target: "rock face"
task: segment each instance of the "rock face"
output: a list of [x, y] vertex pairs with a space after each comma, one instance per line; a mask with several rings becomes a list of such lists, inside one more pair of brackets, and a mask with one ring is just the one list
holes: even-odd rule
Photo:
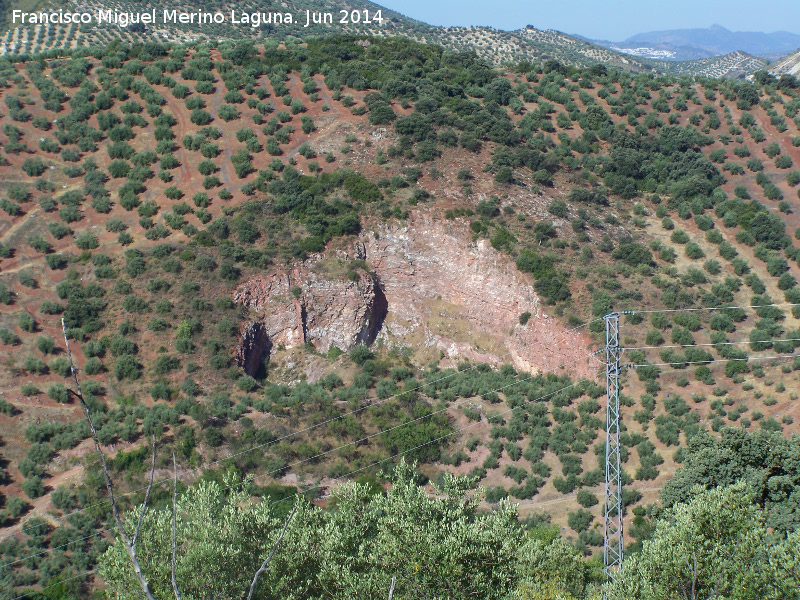
[[353, 279], [329, 276], [314, 269], [313, 262], [291, 270], [249, 280], [236, 291], [234, 300], [258, 315], [260, 324], [271, 344], [290, 348], [310, 343], [316, 350], [325, 353], [333, 346], [347, 351], [358, 344], [370, 344], [375, 340], [386, 314], [387, 302], [375, 276], [362, 269], [353, 270]]
[[[365, 257], [380, 279], [388, 302], [388, 315], [379, 337], [391, 344], [412, 345], [417, 353], [424, 348], [455, 358], [460, 357], [497, 364], [510, 363], [525, 371], [551, 370], [565, 364], [565, 371], [578, 376], [593, 377], [599, 363], [580, 358], [587, 354], [591, 338], [576, 332], [569, 332], [557, 321], [548, 317], [540, 308], [540, 301], [531, 284], [509, 257], [493, 249], [487, 240], [471, 243], [471, 234], [464, 225], [433, 220], [428, 214], [413, 213], [406, 226], [383, 225], [371, 235], [363, 237]], [[528, 311], [532, 316], [525, 326], [519, 325], [519, 316]]]
[[[528, 279], [518, 271], [510, 257], [493, 249], [485, 239], [473, 244], [470, 232], [464, 224], [437, 221], [427, 214], [414, 213], [404, 227], [385, 224], [361, 237], [348, 252], [336, 257], [317, 257], [296, 268], [249, 280], [237, 289], [234, 300], [257, 314], [256, 318], [271, 344], [289, 348], [309, 343], [322, 353], [334, 346], [346, 351], [358, 344], [369, 344], [378, 339], [390, 346], [411, 346], [420, 365], [443, 356], [457, 360], [463, 358], [495, 364], [511, 363], [519, 369], [532, 372], [554, 370], [584, 377], [594, 377], [599, 362], [586, 359], [592, 339], [584, 334], [568, 330], [541, 310], [539, 299]], [[348, 273], [323, 268], [326, 260], [364, 266], [363, 260], [375, 274], [358, 267]], [[520, 325], [519, 316], [526, 311], [532, 315], [525, 325]]]

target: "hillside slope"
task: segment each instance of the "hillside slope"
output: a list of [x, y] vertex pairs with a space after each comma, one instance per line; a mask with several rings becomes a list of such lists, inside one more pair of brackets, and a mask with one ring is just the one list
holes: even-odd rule
[[796, 76], [800, 73], [800, 49], [770, 64], [768, 68], [769, 72], [778, 77], [785, 74]]
[[[158, 439], [157, 471], [166, 478], [176, 451], [182, 484], [217, 480], [232, 468], [255, 477], [259, 497], [282, 498], [301, 491], [322, 507], [336, 482], [363, 475], [371, 483], [400, 456], [416, 460], [424, 477], [441, 481], [445, 471], [475, 476], [487, 489], [485, 509], [510, 496], [533, 524], [552, 523], [589, 555], [600, 546], [603, 444], [602, 316], [613, 310], [630, 311], [622, 320], [625, 502], [639, 519], [631, 530], [634, 545], [647, 538], [646, 510], [685, 458], [693, 437], [729, 426], [791, 434], [797, 431], [800, 330], [800, 203], [800, 96], [792, 81], [681, 80], [607, 69], [576, 69], [551, 61], [500, 72], [474, 57], [404, 40], [354, 36], [317, 39], [281, 47], [223, 43], [187, 47], [114, 45], [89, 57], [0, 63], [0, 211], [0, 427], [2, 431], [2, 561], [11, 564], [7, 592], [92, 570], [109, 517], [86, 425], [74, 397], [60, 329], [63, 317], [84, 390], [126, 506], [141, 501], [152, 436]], [[168, 501], [167, 487], [158, 487], [154, 502]]]
[[720, 77], [733, 78], [743, 78], [759, 70], [763, 70], [769, 62], [764, 59], [753, 56], [741, 51], [736, 51], [725, 55], [690, 61], [650, 61], [654, 68], [660, 71], [676, 75], [691, 75], [716, 78]]

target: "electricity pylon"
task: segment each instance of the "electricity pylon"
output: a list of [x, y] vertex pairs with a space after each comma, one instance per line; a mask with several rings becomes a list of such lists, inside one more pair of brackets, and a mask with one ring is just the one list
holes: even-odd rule
[[604, 530], [604, 572], [610, 580], [615, 571], [621, 567], [623, 559], [623, 516], [621, 466], [620, 427], [619, 379], [620, 369], [619, 360], [620, 356], [619, 333], [620, 313], [615, 312], [604, 316], [606, 328], [606, 373], [607, 395], [605, 463]]

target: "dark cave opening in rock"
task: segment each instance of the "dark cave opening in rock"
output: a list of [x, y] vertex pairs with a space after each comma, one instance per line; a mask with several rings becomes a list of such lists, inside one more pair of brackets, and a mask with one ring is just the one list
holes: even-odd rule
[[237, 364], [249, 375], [253, 377], [265, 376], [265, 365], [270, 353], [272, 345], [265, 327], [263, 323], [250, 321], [243, 324], [240, 333], [240, 340], [236, 360]]
[[388, 301], [382, 288], [379, 281], [375, 278], [374, 292], [375, 294], [373, 302], [372, 309], [369, 314], [367, 324], [358, 336], [358, 343], [369, 346], [374, 342], [382, 327], [388, 312]]

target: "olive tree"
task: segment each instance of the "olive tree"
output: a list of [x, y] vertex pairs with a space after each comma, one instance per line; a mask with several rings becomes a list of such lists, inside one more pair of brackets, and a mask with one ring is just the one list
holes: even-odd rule
[[[480, 494], [467, 495], [473, 479], [447, 476], [433, 497], [415, 481], [415, 469], [402, 462], [396, 467], [391, 491], [376, 494], [370, 486], [351, 482], [335, 488], [327, 504], [336, 510], [323, 510], [299, 498], [280, 546], [256, 585], [258, 598], [385, 598], [394, 578], [397, 597], [501, 598], [515, 591], [517, 580], [517, 554], [523, 535], [514, 505], [503, 501], [493, 512], [478, 512]], [[176, 537], [176, 579], [186, 597], [240, 597], [250, 582], [252, 572], [281, 537], [281, 524], [275, 505], [266, 500], [255, 502], [251, 499], [249, 478], [242, 481], [228, 475], [222, 484], [201, 481], [177, 500]], [[157, 598], [170, 598], [170, 523], [173, 517], [171, 508], [150, 511], [144, 516], [137, 550], [142, 569]], [[98, 572], [117, 598], [133, 600], [141, 595], [127, 560], [123, 543], [118, 539], [99, 560]], [[130, 526], [135, 522], [135, 511], [126, 518]]]
[[763, 512], [757, 506], [746, 483], [740, 482], [734, 485], [706, 490], [700, 486], [695, 487], [691, 501], [673, 506], [657, 523], [652, 539], [645, 541], [641, 553], [629, 557], [612, 583], [607, 586], [607, 597], [611, 600], [622, 600], [635, 597], [656, 600], [678, 598], [693, 600], [712, 598], [743, 600], [784, 597], [776, 589], [776, 563], [771, 561]]

